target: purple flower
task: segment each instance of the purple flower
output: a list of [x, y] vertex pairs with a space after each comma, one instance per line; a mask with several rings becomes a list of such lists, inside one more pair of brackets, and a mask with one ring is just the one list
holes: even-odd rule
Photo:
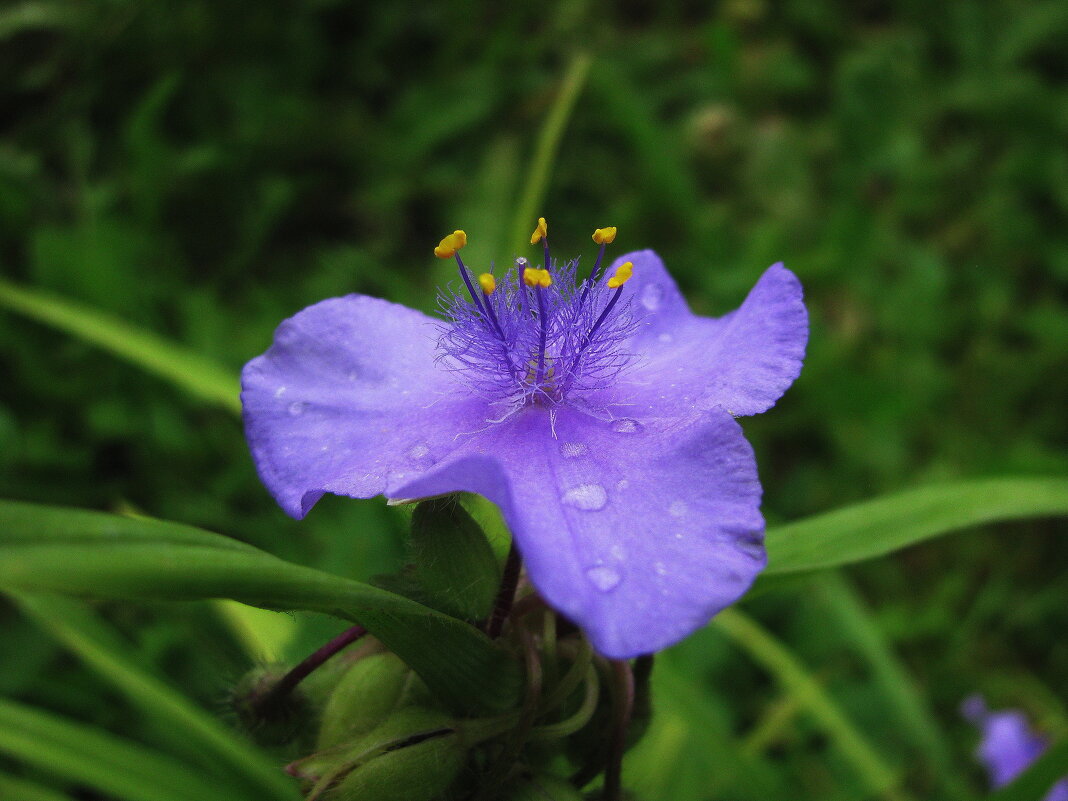
[[588, 280], [576, 280], [577, 262], [551, 262], [543, 222], [533, 240], [545, 239], [546, 270], [520, 260], [503, 274], [471, 277], [456, 252], [467, 242], [462, 231], [445, 238], [435, 254], [458, 261], [464, 285], [441, 296], [445, 322], [379, 299], [354, 294], [317, 303], [280, 324], [270, 350], [246, 364], [242, 377], [246, 433], [261, 478], [287, 514], [301, 519], [325, 492], [355, 497], [419, 498], [460, 491], [476, 492], [498, 504], [525, 561], [530, 580], [549, 604], [582, 626], [602, 655], [630, 658], [674, 644], [743, 595], [765, 563], [759, 483], [753, 453], [734, 417], [768, 410], [799, 374], [807, 338], [807, 316], [798, 279], [779, 263], [766, 270], [739, 309], [718, 319], [694, 316], [657, 255], [649, 250], [623, 255], [602, 276], [598, 268], [615, 229], [597, 229], [600, 254]]
[[[975, 755], [987, 770], [992, 788], [996, 789], [1010, 783], [1044, 753], [1049, 744], [1047, 740], [1033, 732], [1025, 715], [1019, 710], [990, 711], [981, 696], [968, 697], [962, 706], [963, 715], [981, 730], [981, 740]], [[1055, 785], [1043, 801], [1068, 801], [1068, 778]]]

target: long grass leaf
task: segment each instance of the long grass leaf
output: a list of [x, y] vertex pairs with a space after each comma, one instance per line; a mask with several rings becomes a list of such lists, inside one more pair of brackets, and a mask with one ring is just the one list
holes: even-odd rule
[[523, 184], [523, 192], [517, 205], [512, 230], [512, 245], [520, 252], [529, 245], [529, 235], [535, 224], [538, 211], [544, 200], [558, 149], [576, 102], [587, 80], [592, 58], [588, 53], [580, 52], [571, 59], [562, 81], [560, 89], [539, 133], [530, 169]]
[[31, 707], [0, 698], [0, 752], [36, 767], [47, 773], [84, 784], [127, 801], [235, 801], [230, 789], [205, 780], [197, 769], [140, 745], [103, 732], [96, 728], [72, 722]]
[[900, 789], [898, 773], [885, 763], [874, 748], [788, 649], [752, 619], [736, 609], [726, 609], [714, 618], [713, 625], [725, 633], [739, 646], [770, 673], [787, 693], [791, 694], [829, 736], [873, 794], [890, 801], [903, 801], [909, 797]]
[[221, 768], [226, 776], [243, 779], [265, 796], [284, 800], [296, 798], [296, 785], [266, 756], [141, 666], [116, 633], [101, 619], [82, 604], [66, 598], [50, 596], [31, 596], [24, 593], [12, 593], [17, 605], [95, 671], [118, 689], [171, 739], [200, 754], [208, 766]]
[[239, 387], [236, 375], [203, 355], [174, 344], [157, 335], [90, 307], [37, 289], [28, 288], [0, 279], [0, 306], [61, 330], [100, 347], [144, 369], [181, 387], [192, 395], [240, 415]]
[[[118, 600], [195, 600], [227, 598], [267, 609], [302, 609], [332, 614], [363, 625], [414, 669], [446, 701], [458, 709], [511, 707], [519, 687], [518, 669], [504, 651], [474, 627], [401, 596], [369, 585], [284, 561], [249, 546], [229, 548], [224, 537], [193, 529], [184, 536], [176, 536], [175, 525], [143, 518], [115, 518], [116, 536], [101, 537], [101, 514], [11, 502], [0, 502], [0, 589]], [[91, 530], [84, 543], [77, 540], [84, 527]], [[31, 538], [19, 525], [25, 522], [36, 534]], [[49, 525], [33, 522], [37, 511]]]
[[851, 506], [770, 529], [766, 539], [769, 561], [766, 573], [770, 575], [834, 567], [880, 556], [943, 534], [984, 523], [1068, 514], [1068, 478], [1002, 478], [923, 487]]

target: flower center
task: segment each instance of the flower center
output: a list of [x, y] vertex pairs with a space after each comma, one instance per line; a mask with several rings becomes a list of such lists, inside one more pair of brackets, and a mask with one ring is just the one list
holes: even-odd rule
[[448, 322], [444, 327], [438, 344], [443, 366], [454, 371], [474, 391], [505, 407], [508, 413], [524, 405], [580, 403], [584, 395], [609, 386], [632, 359], [620, 346], [636, 331], [637, 321], [628, 302], [620, 302], [623, 286], [631, 276], [633, 265], [629, 262], [619, 266], [608, 280], [600, 273], [605, 249], [615, 238], [615, 228], [597, 229], [592, 237], [600, 247], [593, 269], [585, 279], [578, 280], [579, 259], [562, 262], [551, 260], [546, 221], [541, 217], [530, 243], [543, 242], [544, 261], [535, 268], [524, 258], [517, 258], [510, 269], [497, 277], [491, 272], [479, 274], [474, 282], [458, 251], [467, 243], [466, 233], [457, 231], [444, 238], [434, 252], [440, 258], [455, 258], [465, 290], [444, 290], [439, 300]]

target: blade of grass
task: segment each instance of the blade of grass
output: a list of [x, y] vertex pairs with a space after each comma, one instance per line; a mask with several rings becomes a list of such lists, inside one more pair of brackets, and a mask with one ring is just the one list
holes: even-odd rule
[[47, 773], [87, 785], [105, 794], [129, 801], [235, 801], [230, 788], [221, 787], [202, 778], [198, 770], [148, 748], [103, 732], [96, 728], [77, 723], [4, 699], [0, 699], [0, 752], [34, 766]]
[[832, 699], [785, 646], [753, 620], [736, 609], [726, 609], [714, 618], [713, 625], [725, 633], [755, 661], [762, 665], [777, 681], [784, 691], [796, 697], [799, 703], [822, 727], [873, 794], [890, 801], [904, 801], [910, 797], [899, 786], [899, 778], [894, 770], [888, 766]]
[[299, 622], [291, 616], [254, 607], [231, 600], [218, 600], [213, 602], [217, 614], [226, 625], [251, 659], [258, 662], [272, 663], [284, 661], [286, 657], [286, 650], [296, 637], [300, 626]]
[[945, 533], [989, 522], [1068, 514], [1068, 478], [1011, 478], [966, 481], [952, 484], [923, 487], [847, 507], [774, 528], [767, 532], [766, 544], [769, 558], [766, 574], [771, 575], [833, 567], [877, 557]]
[[431, 686], [440, 699], [462, 712], [489, 706], [494, 712], [512, 707], [519, 689], [519, 669], [504, 650], [472, 626], [402, 596], [363, 583], [281, 560], [267, 553], [209, 532], [144, 518], [132, 518], [0, 500], [0, 587], [10, 590], [116, 600], [199, 600], [227, 598], [268, 609], [299, 609], [333, 614], [364, 626], [410, 666]]
[[914, 681], [888, 644], [872, 618], [871, 614], [848, 580], [837, 572], [828, 572], [815, 579], [815, 587], [825, 602], [824, 607], [851, 645], [866, 661], [883, 697], [887, 700], [909, 740], [930, 763], [948, 798], [958, 799], [970, 798], [970, 794], [961, 781], [954, 765], [950, 748], [941, 729]]
[[544, 201], [549, 180], [563, 134], [576, 102], [586, 82], [592, 61], [589, 53], [579, 52], [571, 59], [552, 107], [539, 132], [531, 167], [523, 186], [523, 192], [517, 205], [513, 224], [511, 241], [518, 252], [529, 244], [529, 235], [535, 224], [539, 208]]
[[111, 683], [170, 739], [200, 755], [207, 766], [225, 766], [224, 775], [243, 779], [263, 796], [289, 801], [297, 796], [295, 784], [263, 754], [179, 693], [141, 667], [116, 632], [82, 603], [56, 596], [33, 596], [23, 593], [10, 593], [18, 606], [50, 634], [77, 655], [89, 667]]
[[61, 330], [100, 347], [144, 369], [181, 387], [192, 395], [240, 415], [239, 385], [236, 375], [208, 358], [170, 342], [154, 334], [84, 305], [36, 289], [24, 288], [0, 278], [0, 306]]
[[0, 773], [0, 798], [16, 801], [73, 801], [70, 796], [55, 789], [6, 775]]

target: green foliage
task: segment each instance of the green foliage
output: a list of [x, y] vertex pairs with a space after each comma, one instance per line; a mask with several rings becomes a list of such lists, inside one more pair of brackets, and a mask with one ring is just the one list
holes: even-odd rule
[[415, 576], [428, 604], [458, 618], [474, 621], [482, 620], [489, 616], [500, 583], [501, 573], [496, 557], [483, 532], [467, 512], [452, 498], [426, 501], [418, 504], [413, 514], [410, 541]]
[[[474, 628], [398, 595], [359, 582], [288, 563], [249, 546], [208, 532], [142, 518], [127, 519], [101, 514], [0, 501], [0, 589], [58, 592], [84, 597], [129, 600], [185, 600], [227, 598], [274, 610], [304, 609], [329, 613], [360, 623], [416, 670], [445, 702], [462, 709], [507, 708], [514, 699], [518, 678], [501, 651]], [[427, 642], [437, 643], [436, 649], [425, 648]]]
[[[770, 573], [746, 610], [803, 676], [791, 684], [714, 628], [658, 658], [651, 729], [628, 763], [628, 785], [648, 801], [787, 798], [850, 801], [867, 797], [885, 773], [842, 745], [842, 733], [859, 732], [901, 791], [919, 798], [975, 796], [982, 780], [969, 766], [976, 735], [956, 716], [961, 697], [980, 689], [994, 706], [1021, 705], [1056, 739], [1068, 736], [1064, 523], [1040, 519], [1064, 511], [1068, 396], [1067, 104], [1068, 16], [1058, 0], [847, 3], [824, 0], [564, 4], [555, 9], [464, 0], [433, 4], [132, 3], [19, 0], [0, 9], [0, 95], [7, 123], [0, 137], [0, 497], [152, 515], [189, 525], [148, 523], [163, 548], [139, 547], [120, 563], [108, 539], [134, 536], [140, 522], [78, 515], [79, 533], [35, 514], [6, 518], [0, 574], [23, 585], [143, 600], [30, 621], [13, 607], [1, 607], [0, 691], [5, 695], [0, 794], [49, 801], [93, 791], [115, 798], [213, 798], [186, 761], [132, 743], [173, 747], [162, 728], [253, 776], [255, 757], [196, 710], [213, 708], [230, 680], [267, 652], [295, 661], [337, 631], [320, 581], [345, 589], [351, 608], [386, 597], [361, 581], [402, 567], [407, 516], [380, 503], [325, 498], [305, 522], [287, 520], [259, 486], [234, 415], [239, 365], [265, 348], [278, 321], [319, 298], [358, 290], [432, 310], [434, 285], [452, 277], [428, 253], [444, 231], [465, 227], [473, 265], [506, 260], [536, 214], [548, 216], [558, 242], [586, 245], [593, 226], [619, 225], [618, 250], [654, 246], [664, 257], [696, 311], [714, 315], [734, 307], [764, 266], [781, 258], [802, 277], [813, 318], [813, 334], [803, 377], [771, 414], [743, 422], [758, 453], [769, 521], [769, 531]], [[152, 604], [178, 586], [220, 591], [226, 566], [240, 565], [241, 598], [323, 610], [262, 622], [251, 607]], [[1064, 765], [1063, 744], [1002, 798], [1038, 798]], [[506, 542], [477, 503], [472, 512], [499, 551]], [[849, 583], [800, 571], [849, 565]]]
[[1007, 479], [965, 482], [953, 485], [925, 487], [845, 508], [772, 529], [767, 536], [769, 559], [767, 575], [834, 567], [886, 554], [929, 538], [962, 528], [992, 521], [1068, 514], [1068, 479]]

